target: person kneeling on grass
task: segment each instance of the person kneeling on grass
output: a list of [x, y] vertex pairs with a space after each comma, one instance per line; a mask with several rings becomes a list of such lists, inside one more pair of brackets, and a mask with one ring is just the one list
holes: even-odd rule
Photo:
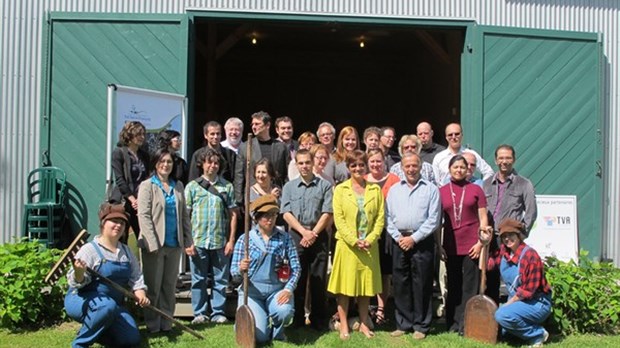
[[119, 241], [125, 232], [128, 222], [128, 218], [123, 205], [104, 204], [101, 208], [99, 213], [101, 233], [92, 241], [82, 246], [76, 255], [73, 267], [67, 274], [69, 289], [65, 299], [65, 309], [69, 317], [83, 324], [72, 344], [72, 347], [88, 347], [95, 343], [113, 347], [126, 346], [137, 346], [140, 342], [138, 327], [134, 319], [123, 305], [123, 294], [85, 271], [87, 267], [96, 270], [102, 275], [122, 286], [130, 288], [138, 299], [138, 304], [143, 307], [148, 306], [150, 302], [146, 295], [146, 288], [140, 266], [136, 258], [127, 246]]
[[[235, 245], [231, 267], [231, 274], [234, 279], [240, 279], [243, 272], [248, 272], [249, 283], [248, 290], [248, 304], [255, 318], [255, 338], [258, 343], [263, 343], [272, 340], [287, 340], [283, 329], [292, 323], [294, 312], [294, 301], [293, 294], [301, 273], [301, 268], [295, 245], [288, 233], [276, 227], [275, 223], [279, 208], [275, 196], [268, 194], [258, 198], [251, 203], [250, 207], [256, 226], [249, 231], [248, 258], [244, 258], [245, 244], [245, 239], [242, 235]], [[244, 293], [241, 286], [238, 291], [238, 307], [243, 305]]]
[[[542, 325], [551, 312], [551, 290], [544, 273], [544, 266], [538, 253], [523, 241], [524, 224], [513, 219], [504, 219], [499, 226], [499, 237], [502, 243], [501, 247], [489, 258], [487, 266], [489, 270], [499, 267], [500, 273], [509, 293], [508, 301], [495, 312], [495, 319], [502, 328], [502, 334], [509, 334], [527, 341], [532, 347], [540, 347], [547, 340], [549, 335]], [[492, 240], [491, 231], [480, 233], [480, 241], [485, 244]]]

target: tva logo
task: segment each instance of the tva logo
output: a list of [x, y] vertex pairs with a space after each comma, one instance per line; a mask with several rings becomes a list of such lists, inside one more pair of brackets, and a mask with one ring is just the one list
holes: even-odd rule
[[544, 216], [543, 218], [545, 225], [551, 227], [561, 225], [567, 225], [571, 224], [571, 217], [569, 216]]

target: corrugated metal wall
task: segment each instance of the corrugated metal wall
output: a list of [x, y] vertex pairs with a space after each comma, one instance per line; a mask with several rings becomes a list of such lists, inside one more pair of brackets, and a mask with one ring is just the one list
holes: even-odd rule
[[603, 239], [607, 254], [620, 265], [620, 234], [616, 231], [620, 225], [620, 180], [619, 169], [620, 137], [618, 81], [620, 20], [620, 2], [616, 0], [424, 0], [417, 1], [403, 0], [342, 0], [189, 0], [183, 1], [167, 0], [130, 0], [54, 1], [33, 0], [29, 1], [3, 1], [0, 10], [2, 20], [0, 106], [0, 227], [0, 242], [6, 242], [19, 231], [26, 173], [39, 164], [39, 126], [41, 94], [42, 24], [47, 11], [89, 12], [167, 13], [181, 13], [188, 9], [212, 9], [234, 11], [288, 12], [380, 16], [393, 16], [474, 19], [478, 24], [560, 30], [603, 32], [604, 54], [603, 106], [606, 159], [605, 202], [607, 207], [604, 225], [607, 232]]

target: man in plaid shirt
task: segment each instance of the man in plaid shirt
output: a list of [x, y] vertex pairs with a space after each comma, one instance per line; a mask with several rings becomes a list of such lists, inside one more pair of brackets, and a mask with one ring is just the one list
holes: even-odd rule
[[[193, 324], [205, 323], [209, 319], [208, 312], [209, 301], [211, 306], [211, 321], [217, 323], [223, 323], [227, 322], [224, 312], [229, 274], [229, 259], [234, 249], [235, 235], [237, 220], [237, 212], [234, 197], [233, 184], [218, 175], [220, 163], [219, 153], [214, 149], [206, 148], [197, 155], [197, 166], [201, 168], [203, 175], [188, 183], [185, 190], [186, 202], [191, 217], [192, 233], [197, 254], [190, 258], [190, 265], [192, 274], [191, 299], [194, 315]], [[206, 283], [209, 272], [213, 274], [214, 283], [210, 302], [207, 294]]]

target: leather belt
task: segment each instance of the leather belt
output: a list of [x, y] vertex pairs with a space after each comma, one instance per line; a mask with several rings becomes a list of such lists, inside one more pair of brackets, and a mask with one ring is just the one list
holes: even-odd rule
[[411, 229], [401, 229], [403, 230], [399, 230], [399, 233], [403, 236], [410, 236], [415, 232]]

